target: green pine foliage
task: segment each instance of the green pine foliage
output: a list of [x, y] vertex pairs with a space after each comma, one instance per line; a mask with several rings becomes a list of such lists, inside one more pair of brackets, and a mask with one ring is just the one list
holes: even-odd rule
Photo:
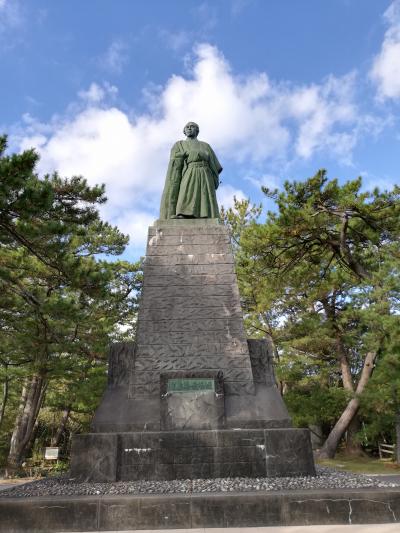
[[396, 426], [400, 412], [400, 320], [395, 328], [385, 349], [373, 375], [362, 397], [360, 412], [365, 422], [365, 427], [362, 435], [367, 445], [374, 446], [379, 442], [392, 444], [396, 442]]
[[[274, 341], [276, 349], [276, 371], [280, 387], [295, 420], [300, 425], [315, 424], [324, 428], [326, 437], [335, 429], [335, 442], [330, 442], [330, 454], [337, 445], [338, 429], [335, 425], [351, 399], [369, 397], [370, 401], [363, 401], [361, 410], [346, 414], [348, 420], [359, 415], [367, 426], [377, 426], [379, 402], [371, 402], [372, 385], [392, 358], [396, 358], [390, 346], [395, 346], [399, 339], [398, 322], [400, 298], [399, 268], [400, 248], [400, 190], [397, 186], [391, 191], [363, 191], [361, 178], [340, 185], [336, 179], [328, 180], [327, 173], [323, 170], [303, 182], [287, 181], [281, 192], [263, 189], [266, 196], [274, 201], [276, 209], [265, 214], [259, 206], [252, 206], [248, 200], [236, 201], [234, 208], [222, 213], [234, 236], [238, 276], [248, 333], [252, 336], [267, 336]], [[395, 410], [393, 401], [386, 403], [392, 431]], [[377, 369], [366, 389], [373, 364]], [[372, 431], [376, 445], [377, 430]]]
[[[138, 294], [142, 283], [139, 265], [115, 259], [108, 261], [104, 257], [121, 255], [129, 239], [117, 229], [101, 220], [97, 207], [106, 201], [103, 186], [90, 187], [82, 177], [61, 178], [56, 174], [40, 179], [34, 170], [39, 156], [31, 149], [20, 154], [6, 155], [6, 137], [0, 140], [0, 315], [0, 382], [3, 386], [3, 393], [0, 397], [0, 446], [3, 463], [11, 441], [20, 439], [22, 444], [16, 461], [21, 462], [33, 445], [34, 432], [40, 418], [40, 410], [51, 408], [59, 417], [65, 408], [70, 409], [70, 417], [85, 415], [89, 420], [105, 387], [107, 346], [113, 341], [132, 338], [134, 334]], [[24, 405], [29, 412], [24, 413], [26, 425], [16, 438], [15, 434]], [[24, 391], [31, 394], [31, 406], [24, 396]]]

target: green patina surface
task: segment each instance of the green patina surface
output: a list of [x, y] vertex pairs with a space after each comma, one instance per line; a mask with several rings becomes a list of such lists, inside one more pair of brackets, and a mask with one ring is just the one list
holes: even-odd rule
[[160, 219], [173, 219], [177, 217], [200, 218], [219, 218], [219, 210], [215, 192], [219, 185], [219, 177], [222, 167], [210, 145], [197, 139], [199, 129], [197, 124], [190, 122], [184, 128], [186, 140], [176, 142], [172, 148], [160, 209]]
[[183, 392], [206, 391], [215, 391], [215, 384], [214, 379], [210, 378], [177, 378], [168, 380], [167, 389], [168, 392]]

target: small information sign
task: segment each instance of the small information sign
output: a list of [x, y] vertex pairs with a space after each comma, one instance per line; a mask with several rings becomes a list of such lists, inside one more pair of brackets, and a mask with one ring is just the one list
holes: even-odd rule
[[204, 392], [209, 391], [215, 391], [215, 382], [213, 378], [176, 378], [174, 379], [168, 379], [167, 392], [176, 393], [193, 392], [200, 391]]
[[45, 459], [48, 460], [58, 460], [59, 456], [59, 448], [57, 447], [46, 447], [45, 450]]

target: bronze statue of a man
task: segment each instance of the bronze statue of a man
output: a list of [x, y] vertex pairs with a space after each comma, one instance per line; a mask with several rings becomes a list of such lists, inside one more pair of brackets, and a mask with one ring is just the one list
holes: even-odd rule
[[223, 169], [210, 145], [197, 139], [199, 132], [199, 126], [193, 122], [188, 122], [184, 128], [185, 140], [176, 142], [172, 148], [160, 209], [160, 219], [179, 218], [219, 218], [219, 212], [216, 197], [216, 190], [219, 184], [219, 174]]

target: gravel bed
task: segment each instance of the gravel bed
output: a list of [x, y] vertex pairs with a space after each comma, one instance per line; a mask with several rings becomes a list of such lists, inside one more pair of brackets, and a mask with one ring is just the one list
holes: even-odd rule
[[373, 477], [345, 472], [323, 467], [317, 467], [317, 475], [312, 477], [250, 478], [226, 478], [164, 481], [135, 481], [106, 483], [78, 482], [67, 477], [47, 478], [0, 491], [0, 498], [44, 496], [114, 495], [145, 494], [209, 493], [224, 492], [273, 491], [308, 489], [332, 489], [385, 488], [400, 487], [400, 481], [383, 481]]

